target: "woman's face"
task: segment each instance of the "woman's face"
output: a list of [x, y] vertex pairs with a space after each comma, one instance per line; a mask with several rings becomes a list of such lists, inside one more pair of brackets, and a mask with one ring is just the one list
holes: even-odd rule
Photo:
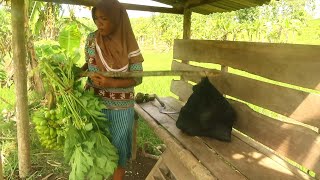
[[95, 10], [94, 19], [95, 25], [97, 26], [99, 33], [103, 36], [109, 35], [112, 31], [113, 27], [113, 25], [109, 19], [104, 12], [98, 9]]

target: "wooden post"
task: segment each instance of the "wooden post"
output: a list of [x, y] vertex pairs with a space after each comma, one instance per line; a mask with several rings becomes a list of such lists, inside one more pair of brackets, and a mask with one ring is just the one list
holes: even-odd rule
[[[222, 65], [221, 66], [221, 72], [222, 76], [226, 74], [228, 71], [228, 66]], [[226, 97], [226, 94], [223, 94], [224, 97]]]
[[228, 66], [222, 65], [221, 66], [221, 70], [223, 74], [228, 72]]
[[186, 8], [184, 10], [183, 28], [183, 39], [190, 39], [191, 35], [191, 17], [192, 13], [190, 9]]
[[[192, 13], [190, 9], [186, 8], [184, 10], [183, 28], [183, 39], [190, 39], [191, 35], [191, 17]], [[187, 61], [182, 61], [182, 63], [189, 64], [189, 62]], [[182, 78], [181, 78], [182, 80], [184, 79]]]
[[[190, 39], [191, 37], [191, 20], [192, 12], [189, 8], [185, 7], [184, 10], [183, 28], [183, 39]], [[182, 63], [189, 64], [189, 61], [185, 60], [183, 60]], [[183, 76], [181, 76], [180, 80], [186, 81]], [[179, 100], [183, 100], [180, 98], [179, 96]]]
[[27, 82], [26, 59], [25, 36], [24, 26], [25, 16], [25, 10], [24, 8], [25, 4], [24, 0], [12, 0], [11, 3], [12, 27], [12, 38], [13, 54], [14, 70], [15, 92], [16, 96], [16, 100], [17, 134], [18, 148], [19, 170], [19, 174], [20, 178], [26, 178], [30, 171], [31, 167], [30, 155], [29, 130], [28, 102], [27, 93]]

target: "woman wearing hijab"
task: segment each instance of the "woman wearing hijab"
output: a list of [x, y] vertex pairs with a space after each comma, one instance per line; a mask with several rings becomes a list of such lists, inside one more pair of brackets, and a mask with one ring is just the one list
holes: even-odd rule
[[142, 65], [143, 59], [133, 33], [129, 19], [126, 11], [117, 0], [105, 0], [97, 3], [92, 10], [92, 17], [98, 30], [89, 34], [85, 46], [86, 63], [83, 68], [93, 73], [88, 79], [87, 86], [94, 89], [95, 93], [103, 99], [106, 105], [106, 109], [103, 112], [111, 123], [110, 130], [112, 137], [112, 143], [118, 150], [119, 157], [118, 168], [114, 171], [113, 179], [122, 179], [125, 173], [124, 169], [128, 160], [131, 156], [132, 133], [134, 118], [134, 87], [142, 82], [142, 78], [109, 78], [101, 75], [96, 71], [114, 71], [118, 72], [135, 71], [142, 71]]

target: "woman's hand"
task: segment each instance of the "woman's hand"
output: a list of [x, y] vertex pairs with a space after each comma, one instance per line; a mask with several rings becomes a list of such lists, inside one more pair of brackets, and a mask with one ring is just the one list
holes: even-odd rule
[[90, 77], [94, 85], [98, 87], [117, 87], [116, 80], [113, 78], [106, 77], [98, 73], [91, 73], [89, 77]]

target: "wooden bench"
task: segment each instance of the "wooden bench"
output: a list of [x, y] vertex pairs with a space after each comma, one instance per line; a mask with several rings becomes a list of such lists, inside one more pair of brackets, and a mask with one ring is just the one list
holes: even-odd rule
[[[227, 97], [237, 113], [237, 119], [232, 132], [232, 139], [230, 143], [204, 137], [191, 137], [180, 131], [175, 125], [179, 114], [163, 114], [159, 112], [159, 104], [155, 101], [135, 105], [135, 109], [142, 118], [146, 120], [158, 135], [167, 144], [167, 149], [149, 175], [147, 179], [269, 179], [318, 179], [320, 175], [320, 138], [319, 134], [320, 118], [320, 46], [264, 43], [238, 42], [203, 40], [175, 40], [172, 66], [172, 70], [209, 70], [222, 73], [218, 76], [210, 79], [216, 88]], [[179, 110], [188, 99], [192, 92], [192, 86], [189, 82], [198, 83], [201, 77], [182, 77], [183, 80], [172, 80], [171, 91], [178, 96], [179, 100], [173, 97], [161, 97], [162, 101], [173, 111]], [[211, 63], [220, 64], [222, 70], [216, 70], [208, 67], [214, 67]], [[253, 105], [263, 108], [257, 111], [252, 109]], [[227, 66], [241, 71], [231, 69], [227, 72]], [[187, 61], [191, 64], [181, 63]]]

